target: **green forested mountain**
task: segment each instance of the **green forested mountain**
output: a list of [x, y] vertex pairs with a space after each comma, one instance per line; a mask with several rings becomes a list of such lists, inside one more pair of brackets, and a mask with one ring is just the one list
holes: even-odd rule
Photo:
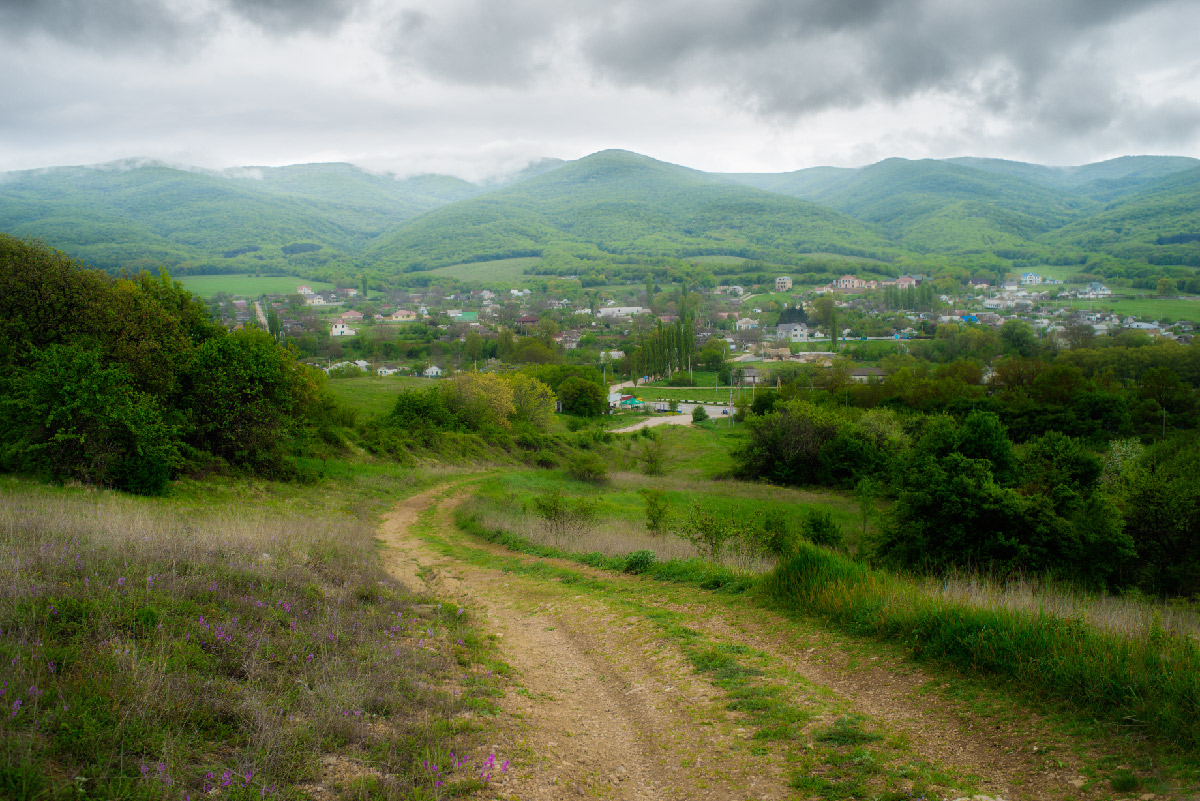
[[[378, 234], [428, 210], [482, 191], [477, 186], [449, 176], [420, 176], [403, 180], [372, 174], [351, 165], [322, 164], [275, 168], [250, 168], [222, 173], [187, 170], [151, 163], [123, 162], [95, 167], [69, 167], [4, 174], [0, 179], [0, 231], [20, 236], [41, 238], [90, 263], [104, 269], [136, 268], [157, 262], [176, 268], [219, 271], [306, 266], [355, 253]], [[320, 245], [289, 256], [283, 247], [295, 245]]]
[[[75, 257], [110, 271], [168, 268], [177, 273], [281, 272], [336, 281], [368, 271], [382, 277], [452, 264], [528, 255], [543, 255], [543, 266], [561, 273], [592, 265], [722, 255], [800, 266], [808, 253], [874, 257], [905, 271], [955, 266], [992, 271], [1046, 263], [1092, 265], [1085, 271], [1115, 277], [1145, 277], [1160, 267], [1200, 265], [1200, 160], [1178, 157], [1136, 156], [1076, 167], [1052, 167], [993, 159], [887, 160], [858, 169], [823, 167], [778, 174], [708, 174], [623, 151], [604, 151], [573, 162], [544, 159], [511, 176], [478, 184], [439, 174], [400, 179], [345, 164], [316, 164], [206, 172], [135, 160], [90, 167], [67, 167], [0, 174], [0, 232], [42, 239]], [[842, 269], [836, 257], [825, 268]]]
[[403, 269], [545, 252], [577, 254], [585, 258], [603, 255], [644, 258], [726, 254], [788, 262], [799, 253], [824, 252], [874, 256], [893, 251], [890, 241], [873, 228], [817, 204], [732, 184], [714, 176], [622, 151], [605, 151], [567, 164], [535, 178], [434, 211], [381, 238], [369, 252], [374, 259]]
[[815, 200], [831, 189], [850, 179], [857, 172], [859, 168], [842, 168], [821, 166], [784, 173], [731, 173], [719, 174], [727, 179], [737, 183], [772, 192], [809, 200]]
[[1054, 167], [995, 159], [969, 158], [948, 159], [949, 163], [1020, 178], [1050, 187], [1078, 192], [1098, 200], [1109, 200], [1135, 190], [1159, 179], [1200, 166], [1200, 160], [1186, 157], [1160, 156], [1127, 156], [1096, 163], [1070, 167]]
[[1177, 265], [1200, 266], [1200, 166], [1148, 183], [1109, 205], [1102, 211], [1045, 235], [1043, 241], [1059, 247], [1072, 247], [1087, 251], [1100, 251], [1119, 258], [1144, 262], [1153, 265]]
[[933, 160], [890, 159], [859, 169], [831, 172], [827, 169], [788, 174], [794, 177], [787, 187], [793, 193], [880, 226], [907, 247], [919, 253], [1012, 249], [1027, 245], [1030, 238], [1074, 220], [1098, 205], [1093, 201], [1068, 192], [1009, 175]]

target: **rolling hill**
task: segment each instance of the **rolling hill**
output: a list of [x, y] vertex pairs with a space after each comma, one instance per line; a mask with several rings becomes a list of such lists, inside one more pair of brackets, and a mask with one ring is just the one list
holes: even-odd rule
[[1071, 247], [1086, 251], [1099, 251], [1119, 258], [1159, 265], [1186, 265], [1200, 268], [1200, 166], [1189, 170], [1175, 173], [1143, 185], [1090, 217], [1044, 235], [1041, 240], [1057, 247]]
[[1049, 187], [1076, 192], [1097, 200], [1108, 201], [1134, 191], [1160, 179], [1200, 166], [1200, 160], [1186, 157], [1160, 156], [1127, 156], [1100, 162], [1078, 166], [1053, 167], [995, 159], [967, 158], [948, 159], [947, 162], [980, 170], [1013, 176]]
[[871, 256], [886, 255], [895, 250], [888, 238], [870, 226], [813, 203], [735, 184], [718, 177], [622, 151], [605, 151], [566, 164], [534, 178], [430, 212], [383, 237], [368, 251], [371, 257], [400, 268], [433, 267], [476, 260], [553, 252], [634, 258], [675, 257], [716, 254], [745, 256], [786, 262], [803, 253], [824, 252]]
[[561, 273], [578, 266], [711, 256], [736, 257], [802, 267], [819, 254], [832, 254], [821, 269], [840, 270], [850, 256], [897, 262], [901, 269], [957, 265], [993, 269], [1042, 263], [1075, 264], [1097, 259], [1142, 265], [1200, 265], [1200, 160], [1180, 157], [1135, 156], [1075, 167], [1052, 167], [993, 159], [887, 160], [860, 168], [821, 167], [780, 174], [709, 174], [623, 151], [604, 151], [575, 161], [541, 160], [510, 176], [477, 184], [441, 174], [399, 178], [344, 164], [315, 164], [208, 171], [137, 160], [87, 167], [65, 167], [0, 174], [0, 232], [42, 239], [95, 266], [115, 271], [166, 266], [178, 273], [279, 272], [331, 280], [368, 271], [382, 276], [537, 255]]
[[0, 230], [15, 235], [41, 238], [98, 267], [114, 270], [157, 260], [174, 267], [229, 268], [289, 267], [285, 246], [301, 243], [319, 244], [323, 260], [357, 252], [378, 234], [424, 212], [482, 191], [480, 187], [450, 176], [420, 176], [403, 180], [372, 174], [351, 165], [320, 164], [278, 168], [248, 168], [224, 172], [192, 170], [130, 160], [92, 167], [65, 167], [0, 175]]
[[[1083, 216], [1099, 204], [1078, 195], [1014, 176], [933, 160], [890, 159], [862, 168], [834, 172], [825, 167], [789, 174], [790, 182], [778, 184], [777, 192], [782, 189], [881, 227], [908, 248], [921, 253], [949, 253], [1025, 247], [1033, 237]], [[763, 184], [762, 176], [754, 177], [755, 184]], [[745, 177], [727, 176], [745, 182]]]

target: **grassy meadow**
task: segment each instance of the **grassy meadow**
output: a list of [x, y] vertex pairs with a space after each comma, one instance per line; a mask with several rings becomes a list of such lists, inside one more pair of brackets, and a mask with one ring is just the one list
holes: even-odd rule
[[531, 279], [526, 270], [541, 263], [542, 257], [520, 257], [487, 261], [451, 265], [430, 270], [429, 274], [449, 277], [465, 281], [523, 283]]
[[[494, 662], [467, 614], [414, 594], [382, 571], [374, 537], [377, 512], [430, 479], [392, 468], [347, 472], [349, 477], [301, 489], [266, 482], [184, 483], [175, 497], [154, 500], [78, 488], [51, 488], [8, 478], [0, 488], [0, 568], [8, 579], [0, 589], [0, 678], [6, 712], [0, 719], [0, 797], [22, 801], [47, 798], [182, 799], [210, 794], [232, 799], [301, 798], [328, 778], [325, 765], [337, 765], [345, 797], [430, 798], [481, 788], [478, 765], [450, 769], [451, 751], [462, 755], [478, 744], [476, 717], [490, 709], [504, 667]], [[440, 765], [448, 786], [440, 789], [426, 764]]]
[[248, 274], [229, 274], [227, 275], [186, 275], [177, 279], [189, 291], [202, 298], [210, 298], [221, 292], [240, 297], [254, 298], [264, 294], [295, 294], [298, 286], [303, 285], [309, 286], [315, 291], [329, 290], [335, 288], [335, 284], [290, 276], [256, 276]]
[[[544, 556], [563, 556], [597, 567], [749, 594], [755, 603], [791, 615], [818, 620], [838, 631], [901, 646], [914, 658], [1007, 683], [1017, 692], [1067, 705], [1086, 718], [1109, 721], [1137, 737], [1150, 736], [1187, 751], [1200, 746], [1200, 616], [1194, 608], [1088, 593], [1021, 576], [1005, 582], [969, 575], [924, 579], [875, 570], [841, 551], [815, 546], [801, 537], [783, 559], [732, 542], [717, 554], [675, 528], [692, 506], [704, 507], [716, 521], [766, 520], [781, 513], [791, 529], [807, 508], [828, 513], [846, 535], [847, 550], [861, 544], [861, 531], [871, 534], [876, 508], [865, 521], [855, 500], [841, 493], [804, 491], [712, 478], [720, 475], [717, 464], [698, 469], [687, 460], [698, 440], [714, 434], [700, 429], [675, 439], [678, 468], [650, 478], [624, 468], [610, 474], [603, 486], [580, 481], [561, 471], [521, 472], [490, 476], [458, 513], [459, 524], [467, 531], [523, 552]], [[649, 525], [650, 491], [666, 508], [667, 522], [656, 529]], [[555, 496], [568, 513], [561, 519], [549, 515]], [[637, 439], [632, 437], [631, 454], [621, 466], [637, 461]]]
[[[706, 556], [703, 548], [673, 533], [694, 507], [723, 519], [744, 521], [770, 517], [781, 521], [790, 530], [798, 530], [809, 509], [828, 513], [856, 548], [863, 525], [857, 503], [844, 494], [831, 491], [810, 491], [728, 480], [734, 465], [729, 449], [741, 442], [740, 432], [712, 422], [704, 426], [667, 426], [617, 437], [603, 449], [601, 457], [611, 470], [602, 484], [573, 478], [570, 470], [516, 471], [493, 475], [479, 484], [468, 508], [486, 529], [510, 531], [528, 542], [569, 552], [624, 556], [637, 551], [652, 550], [658, 559], [691, 559]], [[571, 530], [547, 527], [538, 505], [557, 491], [569, 503], [581, 503], [589, 506], [589, 525]], [[706, 554], [725, 567], [762, 573], [774, 567], [775, 558], [752, 547], [731, 547], [718, 554]], [[650, 522], [646, 490], [652, 491], [664, 517], [656, 526]]]
[[1169, 319], [1175, 321], [1181, 320], [1194, 321], [1200, 320], [1200, 300], [1192, 300], [1177, 298], [1141, 297], [1137, 298], [1108, 300], [1072, 300], [1063, 305], [1071, 307], [1113, 313], [1123, 316], [1130, 315], [1143, 318], [1160, 320]]
[[[474, 496], [461, 507], [457, 520], [468, 531], [518, 550], [544, 556], [564, 556], [597, 567], [749, 593], [756, 603], [788, 614], [818, 619], [833, 629], [902, 646], [914, 657], [1007, 682], [1020, 692], [1071, 705], [1078, 713], [1115, 722], [1139, 736], [1152, 736], [1188, 749], [1200, 746], [1200, 609], [1141, 598], [1089, 593], [1037, 577], [1017, 576], [1002, 581], [967, 573], [931, 578], [879, 571], [852, 557], [869, 543], [883, 506], [874, 504], [864, 510], [850, 493], [811, 491], [731, 480], [731, 451], [741, 440], [739, 432], [712, 423], [621, 436], [596, 449], [608, 469], [606, 477], [583, 480], [571, 469], [496, 473], [479, 483]], [[814, 513], [825, 516], [839, 529], [842, 545], [832, 549], [811, 544], [806, 520]], [[784, 533], [782, 550], [774, 550], [771, 530]], [[728, 539], [696, 536], [706, 525]]]
[[383, 415], [391, 412], [395, 405], [395, 399], [402, 392], [436, 384], [438, 379], [409, 376], [370, 376], [365, 374], [361, 377], [331, 379], [328, 384], [330, 391], [341, 401], [362, 415]]

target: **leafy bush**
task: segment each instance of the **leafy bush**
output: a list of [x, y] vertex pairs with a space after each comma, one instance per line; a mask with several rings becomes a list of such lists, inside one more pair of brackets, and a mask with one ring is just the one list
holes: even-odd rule
[[46, 474], [58, 480], [70, 478], [154, 496], [163, 492], [178, 452], [177, 429], [166, 422], [156, 398], [131, 388], [126, 369], [119, 366], [102, 367], [99, 352], [72, 346], [53, 345], [32, 354], [30, 366], [12, 375], [6, 392], [0, 395], [0, 466]]
[[807, 485], [817, 482], [821, 466], [820, 455], [822, 448], [836, 437], [844, 422], [840, 413], [804, 400], [795, 400], [776, 404], [773, 412], [765, 416], [748, 417], [749, 443], [736, 455], [741, 463], [737, 471], [742, 475], [751, 478], [765, 478], [787, 484]]
[[627, 555], [624, 566], [623, 572], [631, 574], [637, 574], [642, 573], [649, 569], [656, 561], [656, 556], [654, 552], [650, 550], [638, 550]]
[[762, 542], [768, 551], [777, 556], [785, 556], [791, 553], [796, 543], [796, 536], [789, 526], [787, 515], [780, 509], [774, 507], [765, 512], [762, 519]]
[[534, 498], [533, 503], [536, 514], [542, 519], [544, 528], [551, 540], [559, 546], [586, 539], [594, 527], [597, 512], [595, 504], [583, 498], [571, 498], [563, 494], [559, 488]]
[[665, 497], [665, 493], [661, 490], [649, 488], [639, 490], [646, 504], [646, 523], [647, 529], [656, 534], [663, 534], [668, 529], [669, 507]]
[[577, 480], [594, 484], [600, 484], [606, 482], [608, 477], [608, 467], [604, 460], [596, 454], [588, 452], [578, 454], [570, 459], [567, 466], [567, 472], [569, 476]]
[[709, 419], [709, 416], [704, 406], [698, 404], [693, 408], [692, 415], [693, 423], [698, 423], [703, 422]]
[[[666, 442], [662, 436], [652, 436], [643, 446], [638, 458], [641, 465], [641, 469], [644, 474], [650, 476], [656, 476], [661, 475], [665, 472], [667, 452]], [[641, 429], [645, 432], [650, 429]]]
[[447, 405], [439, 388], [434, 385], [423, 389], [406, 391], [399, 394], [390, 416], [390, 422], [402, 429], [423, 428], [431, 428], [449, 430], [462, 429], [463, 423]]
[[607, 394], [603, 387], [596, 383], [577, 376], [572, 376], [561, 382], [556, 391], [565, 412], [587, 417], [594, 417], [603, 414], [607, 407]]
[[693, 378], [689, 373], [683, 371], [679, 371], [670, 375], [667, 381], [667, 386], [688, 387], [694, 387], [696, 384]]
[[831, 513], [811, 508], [806, 514], [803, 525], [804, 536], [811, 542], [817, 545], [836, 548], [843, 544], [843, 533], [840, 527], [834, 522]]

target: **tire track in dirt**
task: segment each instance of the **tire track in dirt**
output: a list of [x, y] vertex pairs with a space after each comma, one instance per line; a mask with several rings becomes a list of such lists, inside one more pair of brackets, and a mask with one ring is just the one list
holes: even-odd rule
[[[745, 740], [749, 736], [726, 711], [719, 691], [693, 673], [676, 648], [636, 614], [619, 612], [586, 596], [564, 596], [561, 584], [483, 569], [443, 556], [409, 531], [446, 489], [436, 488], [404, 500], [386, 517], [380, 531], [388, 571], [411, 587], [426, 587], [438, 596], [468, 605], [483, 622], [482, 628], [498, 638], [502, 658], [516, 670], [521, 687], [500, 701], [506, 718], [493, 738], [498, 759], [513, 758], [513, 770], [487, 788], [491, 797], [538, 801], [583, 796], [612, 799], [775, 799], [785, 797], [786, 767], [748, 753]], [[448, 514], [460, 497], [443, 502], [435, 515], [439, 526], [453, 526]]]
[[[1079, 766], [1073, 755], [1055, 749], [1055, 757], [1064, 765], [1047, 765], [1046, 754], [1055, 737], [1040, 726], [1037, 713], [1026, 709], [1020, 727], [987, 719], [921, 690], [932, 682], [934, 677], [909, 664], [896, 664], [889, 657], [872, 657], [863, 665], [848, 653], [828, 646], [828, 635], [816, 635], [801, 643], [772, 631], [779, 618], [760, 609], [725, 611], [722, 616], [705, 618], [701, 611], [683, 605], [677, 609], [694, 614], [694, 626], [709, 633], [774, 655], [806, 680], [834, 691], [852, 704], [856, 711], [905, 735], [921, 755], [976, 775], [981, 792], [1009, 799], [1045, 799], [1071, 792], [1082, 795], [1070, 782], [1080, 780]], [[1031, 749], [1030, 741], [1042, 742], [1040, 753]]]
[[[639, 613], [590, 595], [569, 596], [559, 582], [479, 568], [441, 554], [406, 531], [445, 489], [440, 487], [401, 503], [385, 523], [380, 535], [392, 549], [386, 559], [393, 573], [413, 586], [424, 584], [443, 597], [459, 599], [478, 610], [488, 629], [500, 635], [502, 656], [519, 671], [523, 694], [509, 694], [501, 706], [515, 723], [502, 729], [496, 741], [521, 744], [531, 761], [494, 790], [502, 798], [553, 799], [582, 794], [606, 798], [787, 798], [788, 768], [778, 758], [750, 753], [748, 734], [725, 706], [724, 694], [693, 670], [675, 645]], [[810, 684], [829, 690], [856, 711], [906, 737], [917, 756], [973, 774], [981, 791], [1012, 800], [1072, 797], [1086, 799], [1116, 798], [1097, 783], [1084, 792], [1073, 742], [1057, 742], [1032, 710], [1015, 709], [1007, 720], [995, 719], [925, 690], [934, 676], [888, 655], [862, 657], [840, 642], [854, 639], [808, 626], [809, 634], [796, 635], [796, 624], [744, 602], [706, 604], [673, 600], [670, 584], [593, 569], [570, 561], [523, 556], [500, 546], [472, 539], [469, 547], [533, 564], [552, 564], [611, 584], [636, 583], [642, 602], [681, 614], [684, 624], [718, 640], [751, 647]], [[449, 512], [464, 495], [443, 503], [436, 514], [439, 531], [454, 531]]]

